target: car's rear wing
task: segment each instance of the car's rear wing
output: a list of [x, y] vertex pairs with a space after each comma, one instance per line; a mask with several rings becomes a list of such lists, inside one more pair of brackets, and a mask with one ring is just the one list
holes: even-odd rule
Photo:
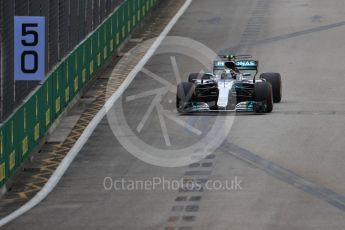
[[237, 60], [235, 61], [236, 67], [240, 70], [256, 70], [257, 72], [258, 68], [258, 64], [259, 64], [257, 60], [249, 60], [243, 59], [245, 60]]
[[[258, 71], [258, 66], [259, 62], [257, 60], [239, 59], [241, 60], [236, 60], [234, 61], [237, 69], [240, 70], [253, 70]], [[216, 60], [218, 61], [214, 61], [213, 69], [216, 70], [223, 70], [225, 67], [225, 63], [229, 61], [220, 60]]]

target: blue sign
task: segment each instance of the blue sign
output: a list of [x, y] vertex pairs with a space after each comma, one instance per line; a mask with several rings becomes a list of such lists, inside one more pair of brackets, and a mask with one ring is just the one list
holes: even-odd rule
[[45, 17], [27, 16], [15, 16], [14, 19], [14, 80], [43, 80], [45, 76]]

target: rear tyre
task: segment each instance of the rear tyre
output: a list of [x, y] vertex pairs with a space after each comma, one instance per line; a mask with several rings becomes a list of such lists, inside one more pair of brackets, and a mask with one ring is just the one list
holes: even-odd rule
[[267, 82], [256, 82], [255, 85], [254, 92], [255, 90], [255, 101], [258, 102], [265, 102], [266, 106], [266, 108], [260, 108], [255, 112], [263, 112], [268, 113], [272, 112], [273, 108], [273, 98], [272, 93], [273, 95], [271, 83]]
[[184, 109], [185, 105], [191, 102], [194, 94], [195, 88], [194, 84], [189, 82], [182, 82], [177, 85], [176, 104], [177, 111], [180, 113], [184, 113]]
[[196, 73], [192, 73], [189, 75], [188, 82], [192, 83], [193, 82], [197, 79], [204, 80], [208, 80], [212, 77], [208, 74]]
[[281, 75], [278, 73], [264, 73], [260, 75], [260, 78], [264, 79], [268, 82], [271, 83], [272, 87], [273, 95], [273, 99], [274, 103], [278, 103], [281, 102], [282, 96], [282, 84]]

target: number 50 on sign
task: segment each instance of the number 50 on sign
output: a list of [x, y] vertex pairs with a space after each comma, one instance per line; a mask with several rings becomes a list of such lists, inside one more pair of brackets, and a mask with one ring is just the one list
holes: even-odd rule
[[14, 80], [43, 80], [45, 75], [45, 17], [27, 16], [15, 16], [14, 19]]

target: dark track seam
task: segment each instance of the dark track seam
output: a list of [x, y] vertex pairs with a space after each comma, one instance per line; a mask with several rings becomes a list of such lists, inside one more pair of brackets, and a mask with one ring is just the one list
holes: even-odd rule
[[224, 143], [220, 148], [223, 152], [228, 153], [241, 160], [253, 165], [258, 168], [263, 170], [269, 174], [284, 182], [297, 188], [322, 200], [323, 200], [342, 211], [345, 211], [345, 196], [339, 194], [325, 187], [319, 185], [306, 179], [292, 171], [288, 169], [284, 168], [249, 151], [232, 143], [228, 142], [224, 142]]

